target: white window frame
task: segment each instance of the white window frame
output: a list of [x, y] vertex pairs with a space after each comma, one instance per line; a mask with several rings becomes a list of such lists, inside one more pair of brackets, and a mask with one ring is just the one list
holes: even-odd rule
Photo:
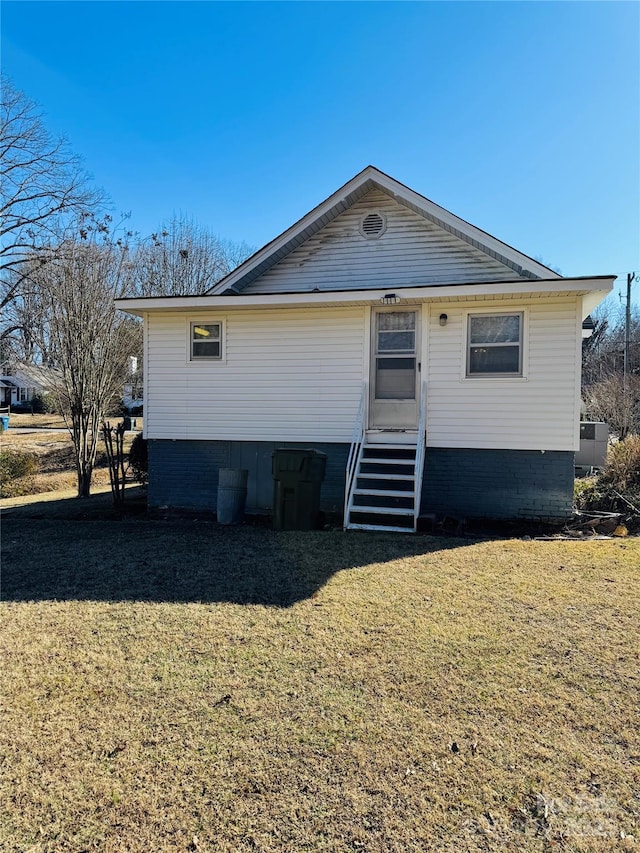
[[[527, 345], [528, 335], [528, 312], [524, 309], [514, 310], [485, 308], [487, 309], [471, 309], [465, 312], [465, 344], [463, 354], [462, 375], [463, 379], [473, 381], [488, 381], [492, 380], [521, 382], [528, 380], [528, 369], [527, 365], [528, 353]], [[496, 317], [515, 316], [520, 316], [519, 365], [519, 371], [501, 373], [493, 372], [470, 372], [471, 335], [470, 330], [472, 317]], [[507, 345], [514, 346], [513, 342]]]
[[[198, 364], [222, 364], [226, 363], [226, 317], [218, 316], [196, 317], [188, 317], [186, 321], [187, 353], [187, 363], [191, 365]], [[205, 326], [214, 324], [220, 326], [220, 356], [195, 356], [193, 353], [193, 327], [199, 325]]]

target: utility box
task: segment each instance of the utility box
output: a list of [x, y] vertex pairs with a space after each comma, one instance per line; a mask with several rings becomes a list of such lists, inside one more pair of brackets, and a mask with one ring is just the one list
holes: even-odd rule
[[575, 455], [575, 466], [579, 468], [603, 468], [606, 462], [609, 433], [608, 424], [601, 422], [580, 422], [580, 449]]
[[326, 454], [312, 449], [279, 448], [272, 453], [272, 471], [274, 483], [273, 502], [274, 528], [278, 530], [311, 530], [316, 528], [319, 513], [321, 486], [326, 472]]

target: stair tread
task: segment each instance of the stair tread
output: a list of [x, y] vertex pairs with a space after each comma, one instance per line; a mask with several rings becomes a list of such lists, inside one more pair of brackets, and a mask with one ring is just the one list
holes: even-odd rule
[[413, 516], [414, 512], [413, 508], [382, 507], [376, 506], [352, 506], [349, 514], [358, 513], [390, 515], [402, 515]]
[[414, 494], [413, 490], [408, 490], [404, 491], [400, 490], [370, 489], [356, 488], [353, 493], [356, 495], [367, 495], [382, 496], [395, 497], [414, 498]]
[[415, 444], [405, 444], [383, 443], [364, 443], [362, 448], [367, 449], [371, 448], [383, 450], [400, 450], [411, 451], [415, 453], [417, 448]]
[[388, 474], [376, 472], [361, 472], [357, 474], [357, 478], [365, 478], [381, 480], [415, 481], [415, 474]]
[[369, 524], [349, 523], [345, 529], [374, 531], [391, 532], [414, 533], [414, 527], [387, 526], [383, 525]]
[[410, 465], [415, 467], [415, 459], [409, 459], [384, 458], [374, 457], [370, 457], [364, 458], [361, 459], [361, 464], [378, 464], [391, 465], [395, 464], [404, 465]]

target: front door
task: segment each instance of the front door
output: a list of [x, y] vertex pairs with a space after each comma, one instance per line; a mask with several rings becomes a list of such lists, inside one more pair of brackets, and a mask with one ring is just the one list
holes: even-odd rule
[[371, 374], [370, 429], [416, 430], [418, 423], [418, 383], [419, 311], [415, 310], [400, 310], [374, 309], [373, 313]]

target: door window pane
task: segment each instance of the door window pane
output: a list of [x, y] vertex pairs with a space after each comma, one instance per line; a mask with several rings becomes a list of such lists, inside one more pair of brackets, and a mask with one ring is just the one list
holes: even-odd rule
[[380, 332], [378, 338], [378, 352], [406, 352], [413, 353], [415, 348], [415, 332], [411, 331], [401, 331], [397, 332]]
[[415, 358], [376, 358], [376, 399], [395, 399], [400, 400], [415, 399], [415, 386], [416, 364]]
[[381, 312], [377, 314], [378, 323], [377, 327], [379, 331], [394, 331], [415, 330], [416, 312]]

